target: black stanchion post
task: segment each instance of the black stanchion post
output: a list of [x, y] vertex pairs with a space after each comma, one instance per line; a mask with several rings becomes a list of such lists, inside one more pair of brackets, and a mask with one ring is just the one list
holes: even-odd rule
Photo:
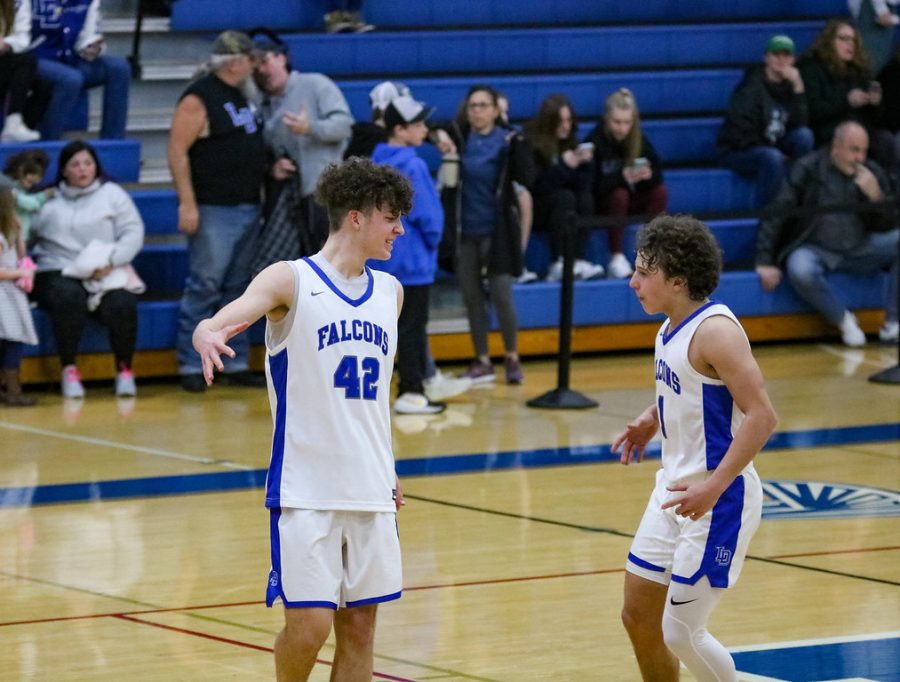
[[[874, 383], [891, 384], [900, 384], [900, 337], [898, 337], [897, 343], [898, 363], [891, 367], [870, 376], [869, 381]], [[896, 285], [897, 285], [898, 306], [900, 306], [900, 268], [898, 268], [897, 279]], [[900, 258], [900, 242], [898, 242], [898, 258]], [[900, 206], [900, 196], [897, 197], [898, 208]]]
[[526, 402], [529, 407], [553, 409], [585, 409], [599, 406], [597, 402], [569, 388], [571, 352], [571, 334], [574, 293], [574, 275], [573, 271], [575, 256], [574, 252], [576, 224], [577, 218], [574, 212], [570, 212], [566, 217], [563, 227], [562, 249], [563, 253], [563, 276], [561, 284], [557, 388]]

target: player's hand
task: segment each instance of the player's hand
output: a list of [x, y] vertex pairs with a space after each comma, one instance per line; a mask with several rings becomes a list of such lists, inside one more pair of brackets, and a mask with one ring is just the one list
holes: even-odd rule
[[778, 267], [774, 266], [761, 265], [756, 267], [756, 272], [759, 277], [762, 288], [766, 291], [772, 291], [779, 285], [782, 279], [782, 272]]
[[622, 446], [622, 451], [620, 455], [620, 462], [624, 465], [628, 465], [633, 459], [639, 463], [643, 461], [646, 447], [655, 435], [658, 429], [658, 423], [653, 408], [648, 408], [636, 419], [627, 425], [625, 431], [618, 436], [611, 447], [611, 452], [616, 453]]
[[224, 354], [231, 358], [235, 357], [235, 351], [227, 345], [227, 341], [250, 326], [248, 322], [242, 322], [237, 324], [228, 326], [216, 331], [210, 330], [205, 323], [200, 323], [193, 333], [193, 346], [201, 358], [203, 376], [208, 386], [213, 384], [214, 369], [223, 372], [224, 366], [220, 356]]
[[701, 482], [693, 483], [689, 485], [671, 486], [666, 487], [669, 492], [680, 492], [684, 494], [673, 498], [663, 504], [661, 508], [666, 509], [675, 507], [675, 514], [694, 520], [698, 520], [711, 510], [720, 496], [720, 492], [711, 485], [708, 479]]
[[405, 505], [406, 503], [404, 498], [402, 486], [399, 479], [400, 478], [396, 478], [395, 487], [395, 498], [394, 498], [396, 510], [399, 511], [401, 507]]

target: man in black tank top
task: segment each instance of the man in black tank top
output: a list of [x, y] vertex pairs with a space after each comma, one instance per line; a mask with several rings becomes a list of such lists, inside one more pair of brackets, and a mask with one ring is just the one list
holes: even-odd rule
[[[261, 121], [252, 100], [253, 43], [244, 33], [225, 30], [214, 42], [211, 57], [182, 95], [174, 113], [168, 147], [168, 159], [178, 198], [178, 229], [188, 237], [190, 264], [180, 309], [177, 350], [182, 385], [185, 390], [199, 393], [205, 389], [201, 367], [192, 346], [191, 334], [199, 321], [211, 316], [243, 292], [250, 280], [250, 258], [260, 219], [260, 194], [266, 163]], [[252, 375], [248, 370], [249, 341], [245, 334], [243, 340], [234, 345], [235, 357], [226, 362], [226, 382], [238, 385], [265, 385], [264, 377]]]

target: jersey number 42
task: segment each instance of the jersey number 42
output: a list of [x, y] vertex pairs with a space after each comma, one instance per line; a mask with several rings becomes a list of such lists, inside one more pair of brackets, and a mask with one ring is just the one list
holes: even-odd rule
[[373, 357], [358, 358], [356, 355], [343, 356], [334, 373], [334, 387], [345, 391], [345, 399], [354, 399], [375, 400], [377, 396], [377, 384], [380, 373], [380, 364], [377, 358]]

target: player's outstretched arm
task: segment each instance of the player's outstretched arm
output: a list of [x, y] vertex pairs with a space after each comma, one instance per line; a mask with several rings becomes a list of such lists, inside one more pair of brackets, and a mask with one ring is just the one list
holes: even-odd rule
[[225, 306], [212, 317], [199, 323], [193, 334], [193, 345], [201, 357], [204, 377], [208, 385], [212, 384], [214, 370], [223, 371], [222, 354], [234, 358], [234, 352], [226, 343], [235, 335], [242, 332], [264, 315], [279, 319], [287, 313], [291, 305], [294, 289], [294, 275], [290, 266], [283, 261], [268, 267], [253, 279], [244, 294]]
[[685, 493], [664, 504], [663, 508], [674, 507], [677, 514], [697, 519], [713, 507], [720, 496], [763, 447], [777, 425], [777, 416], [766, 391], [762, 374], [743, 333], [734, 322], [723, 316], [715, 316], [704, 321], [697, 330], [692, 344], [691, 361], [697, 370], [710, 369], [724, 382], [736, 404], [745, 416], [720, 464], [706, 481], [668, 489]]
[[652, 440], [659, 428], [657, 406], [654, 404], [645, 409], [636, 419], [627, 425], [625, 431], [618, 436], [611, 447], [611, 452], [616, 453], [621, 445], [622, 449], [619, 462], [627, 466], [633, 458], [640, 463], [643, 459], [647, 444]]

